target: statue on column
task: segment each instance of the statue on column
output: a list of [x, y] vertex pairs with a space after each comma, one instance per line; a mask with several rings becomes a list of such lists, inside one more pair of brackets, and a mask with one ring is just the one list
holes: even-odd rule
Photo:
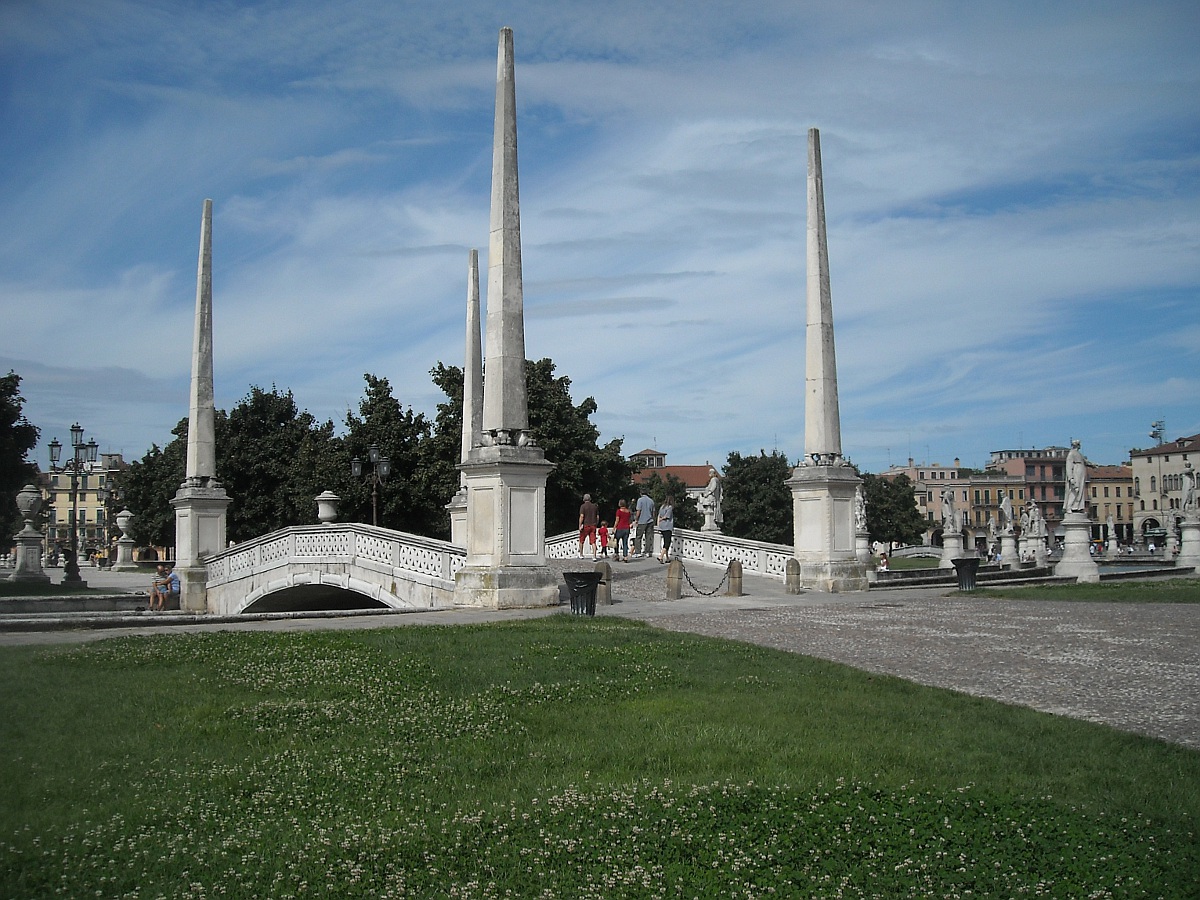
[[1066, 459], [1066, 496], [1065, 508], [1067, 513], [1086, 513], [1087, 509], [1086, 484], [1087, 480], [1087, 466], [1086, 461], [1080, 449], [1080, 443], [1079, 439], [1072, 439], [1071, 448]]
[[944, 532], [958, 532], [959, 525], [956, 519], [954, 499], [952, 490], [947, 489], [942, 492], [941, 504], [942, 514], [942, 523]]
[[1011, 533], [1013, 529], [1013, 514], [1011, 498], [1007, 495], [1002, 498], [999, 509], [999, 529], [1001, 533]]
[[1196, 489], [1197, 477], [1190, 461], [1184, 463], [1184, 470], [1182, 474], [1183, 495], [1182, 502], [1182, 509], [1187, 513], [1195, 513], [1197, 509], [1196, 494]]
[[709, 464], [709, 480], [699, 499], [699, 507], [706, 517], [702, 530], [707, 531], [719, 531], [723, 518], [721, 503], [722, 491], [719, 474], [714, 467]]

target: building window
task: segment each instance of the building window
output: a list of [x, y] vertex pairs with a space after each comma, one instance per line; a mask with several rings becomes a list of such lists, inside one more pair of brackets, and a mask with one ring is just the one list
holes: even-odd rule
[[1109, 497], [1109, 487], [1105, 486], [1103, 490], [1104, 496], [1105, 498]]
[[1156, 492], [1157, 482], [1155, 476], [1151, 476], [1150, 483], [1150, 490], [1152, 494]]
[[1140, 496], [1140, 477], [1134, 478], [1134, 496]]

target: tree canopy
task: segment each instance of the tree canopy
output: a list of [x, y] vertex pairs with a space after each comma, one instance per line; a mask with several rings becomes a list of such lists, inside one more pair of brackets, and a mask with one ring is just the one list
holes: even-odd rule
[[[433, 421], [396, 399], [388, 379], [369, 374], [357, 411], [347, 411], [344, 435], [336, 435], [332, 421], [320, 422], [296, 405], [292, 392], [254, 387], [230, 412], [216, 414], [217, 476], [231, 496], [227, 531], [231, 540], [240, 541], [291, 525], [315, 521], [315, 495], [330, 489], [342, 498], [339, 515], [344, 521], [372, 521], [370, 445], [391, 461], [391, 473], [378, 488], [379, 525], [436, 538], [449, 538], [449, 518], [445, 507], [458, 488], [462, 417], [462, 370], [439, 363], [429, 374], [446, 395]], [[552, 360], [527, 361], [530, 426], [554, 467], [547, 484], [547, 534], [574, 529], [582, 493], [590, 493], [605, 513], [630, 492], [631, 465], [622, 457], [620, 439], [599, 446], [599, 432], [589, 419], [597, 407], [591, 396], [576, 405], [570, 397], [570, 378], [556, 375]], [[188, 421], [178, 422], [168, 445], [154, 447], [122, 476], [122, 499], [135, 514], [132, 536], [140, 543], [170, 546], [174, 541], [174, 512], [170, 503], [184, 478]], [[352, 457], [364, 459], [364, 478], [354, 478], [349, 470]]]
[[21, 518], [16, 506], [15, 497], [25, 484], [35, 481], [37, 469], [35, 465], [27, 459], [29, 453], [36, 445], [40, 433], [38, 428], [27, 421], [23, 411], [24, 399], [20, 392], [21, 377], [11, 370], [8, 374], [0, 378], [0, 494], [5, 499], [0, 506], [0, 527], [4, 528], [3, 535], [10, 536], [21, 528]]
[[867, 505], [866, 515], [868, 532], [872, 540], [886, 543], [906, 545], [919, 543], [927, 525], [917, 508], [913, 483], [907, 475], [900, 474], [893, 478], [886, 478], [870, 474], [864, 474], [863, 492]]
[[791, 474], [792, 468], [784, 454], [774, 451], [768, 455], [762, 449], [758, 456], [743, 456], [735, 451], [728, 455], [722, 482], [723, 533], [734, 537], [780, 544], [790, 545], [794, 542], [793, 524], [792, 493], [785, 483]]

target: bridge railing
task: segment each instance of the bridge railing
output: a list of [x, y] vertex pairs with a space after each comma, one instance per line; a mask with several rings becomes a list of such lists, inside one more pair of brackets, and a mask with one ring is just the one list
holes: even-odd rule
[[208, 558], [206, 562], [208, 585], [213, 586], [295, 564], [326, 562], [364, 565], [369, 568], [385, 567], [411, 574], [419, 579], [446, 582], [452, 590], [456, 572], [465, 564], [466, 549], [445, 542], [424, 537], [356, 523], [337, 523], [328, 525], [293, 526], [241, 543]]
[[[727, 536], [720, 533], [675, 529], [673, 533], [672, 553], [685, 561], [725, 568], [731, 560], [738, 559], [745, 574], [785, 580], [787, 560], [794, 555], [792, 546], [760, 542]], [[546, 538], [546, 556], [553, 559], [568, 559], [577, 557], [579, 548], [579, 532], [573, 531]]]

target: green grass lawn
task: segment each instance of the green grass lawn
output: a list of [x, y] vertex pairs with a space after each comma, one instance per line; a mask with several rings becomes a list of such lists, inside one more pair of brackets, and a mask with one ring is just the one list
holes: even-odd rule
[[1071, 584], [1036, 586], [1005, 586], [982, 588], [975, 591], [973, 596], [1013, 599], [1137, 603], [1200, 603], [1200, 578], [1171, 578], [1144, 581], [1122, 580], [1089, 584]]
[[645, 897], [1198, 896], [1200, 863], [1194, 832], [1200, 807], [1200, 754], [1178, 746], [758, 647], [660, 631], [628, 620], [556, 617], [516, 623], [298, 634], [230, 633], [113, 638], [80, 646], [4, 648], [0, 657], [0, 897]]

